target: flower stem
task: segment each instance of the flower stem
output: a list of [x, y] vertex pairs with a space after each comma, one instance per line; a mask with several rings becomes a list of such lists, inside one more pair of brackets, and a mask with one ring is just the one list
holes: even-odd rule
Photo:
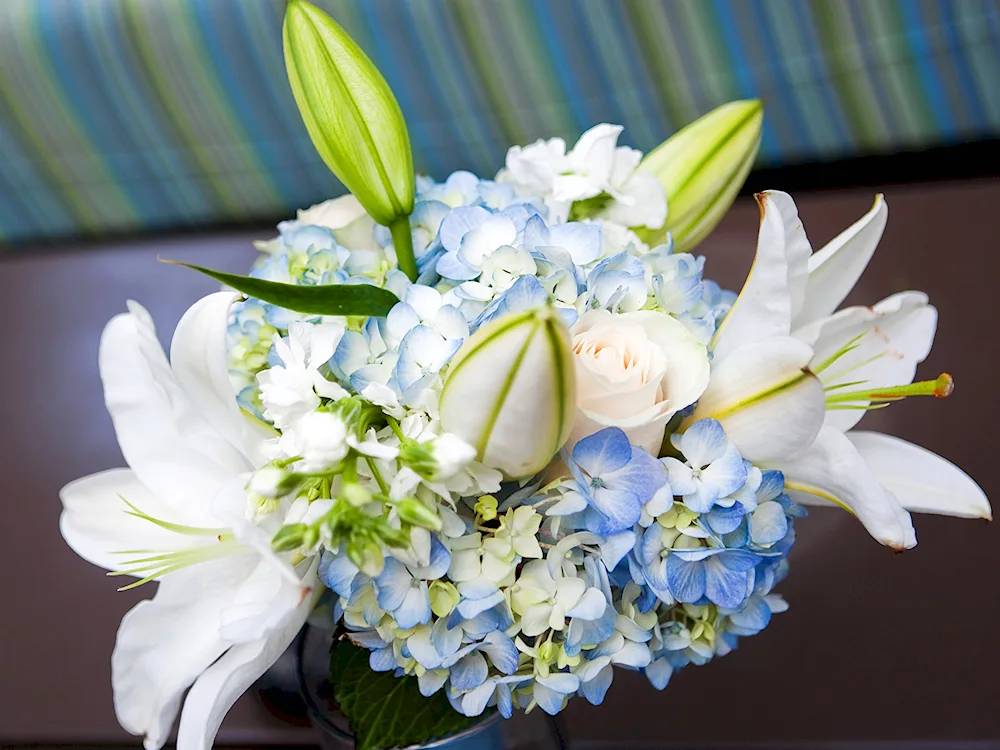
[[389, 227], [397, 259], [398, 266], [407, 276], [411, 281], [415, 282], [418, 274], [416, 262], [414, 254], [409, 216], [399, 216]]

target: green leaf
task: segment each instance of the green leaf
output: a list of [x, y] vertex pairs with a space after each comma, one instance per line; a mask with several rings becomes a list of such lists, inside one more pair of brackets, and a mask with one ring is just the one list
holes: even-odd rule
[[457, 733], [482, 721], [485, 717], [467, 717], [455, 711], [441, 690], [429, 697], [420, 695], [417, 679], [411, 676], [396, 678], [393, 672], [373, 672], [369, 665], [369, 651], [344, 639], [334, 643], [331, 659], [331, 670], [334, 695], [355, 736], [356, 750], [380, 750], [424, 744]]
[[183, 266], [207, 275], [249, 296], [296, 312], [318, 315], [384, 317], [399, 300], [391, 291], [369, 284], [329, 285], [306, 286], [276, 282], [218, 271], [183, 262], [166, 260], [170, 264]]

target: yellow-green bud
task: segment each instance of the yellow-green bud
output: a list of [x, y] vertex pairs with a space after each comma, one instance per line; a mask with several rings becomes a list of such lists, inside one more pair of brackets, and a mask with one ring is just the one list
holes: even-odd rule
[[298, 523], [282, 526], [272, 539], [271, 546], [273, 550], [277, 552], [293, 550], [303, 545], [304, 536], [308, 528], [305, 524]]
[[440, 418], [443, 430], [454, 434], [476, 449], [478, 459], [486, 466], [498, 469], [510, 478], [529, 477], [544, 468], [569, 437], [576, 406], [576, 377], [568, 331], [558, 312], [546, 306], [499, 318], [483, 326], [464, 343], [448, 367], [440, 400]]
[[643, 240], [652, 246], [663, 242], [668, 231], [673, 237], [676, 252], [689, 252], [709, 234], [729, 208], [743, 184], [754, 162], [760, 141], [763, 118], [763, 106], [760, 100], [743, 100], [724, 104], [685, 127], [644, 157], [638, 169], [655, 175], [666, 192], [668, 211], [666, 223], [659, 230], [637, 230]]
[[478, 500], [475, 505], [474, 509], [477, 515], [484, 521], [491, 521], [497, 517], [498, 500], [491, 495], [483, 495]]
[[290, 0], [286, 10], [283, 33], [286, 68], [295, 100], [313, 143], [326, 164], [357, 199], [375, 221], [388, 226], [398, 218], [407, 216], [413, 211], [415, 184], [410, 143], [401, 110], [387, 83], [373, 63], [341, 27], [322, 11], [304, 0]]
[[344, 485], [340, 491], [340, 496], [353, 506], [357, 508], [363, 507], [372, 501], [372, 493], [367, 489], [355, 482], [349, 482]]
[[412, 498], [405, 498], [396, 505], [397, 512], [401, 520], [407, 523], [434, 531], [439, 531], [442, 527], [441, 519], [435, 511], [428, 508], [420, 499]]
[[446, 581], [436, 580], [430, 584], [428, 591], [432, 612], [439, 617], [444, 617], [448, 616], [460, 600], [460, 595], [455, 585]]

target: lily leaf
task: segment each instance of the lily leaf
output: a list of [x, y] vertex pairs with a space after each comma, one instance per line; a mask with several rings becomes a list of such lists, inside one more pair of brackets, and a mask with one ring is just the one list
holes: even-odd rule
[[420, 695], [417, 678], [410, 676], [396, 678], [393, 672], [374, 672], [369, 665], [369, 651], [344, 639], [335, 642], [331, 657], [331, 671], [334, 696], [354, 735], [356, 750], [377, 750], [421, 745], [455, 734], [488, 717], [467, 717], [454, 710], [442, 690], [429, 697]]
[[297, 312], [316, 315], [345, 316], [366, 316], [381, 317], [387, 315], [389, 311], [399, 300], [391, 291], [369, 284], [345, 284], [306, 286], [277, 282], [218, 271], [183, 262], [166, 260], [164, 262], [189, 268], [209, 276], [226, 285], [248, 296]]

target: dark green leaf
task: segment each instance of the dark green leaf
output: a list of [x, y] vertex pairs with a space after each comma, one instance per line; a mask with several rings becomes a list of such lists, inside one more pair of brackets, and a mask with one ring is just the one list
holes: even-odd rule
[[454, 734], [481, 721], [484, 717], [465, 717], [454, 710], [442, 690], [429, 697], [421, 696], [415, 676], [396, 678], [393, 672], [373, 672], [369, 665], [369, 651], [345, 639], [335, 642], [331, 658], [331, 670], [334, 695], [355, 736], [356, 750], [381, 750], [423, 744]]
[[191, 264], [169, 260], [164, 262], [189, 268], [200, 272], [251, 297], [297, 312], [318, 315], [343, 316], [385, 316], [399, 300], [391, 291], [369, 284], [303, 286], [270, 281], [213, 270]]

